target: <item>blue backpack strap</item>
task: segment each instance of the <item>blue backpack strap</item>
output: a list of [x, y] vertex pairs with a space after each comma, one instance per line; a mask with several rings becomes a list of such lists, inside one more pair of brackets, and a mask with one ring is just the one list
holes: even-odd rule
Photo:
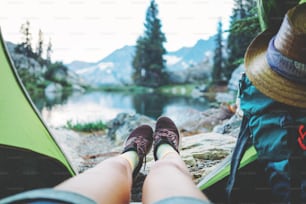
[[231, 203], [232, 197], [232, 193], [236, 178], [239, 166], [240, 166], [240, 162], [247, 148], [250, 147], [250, 140], [249, 142], [250, 134], [250, 130], [248, 124], [248, 118], [245, 114], [242, 119], [241, 128], [238, 137], [236, 145], [234, 150], [233, 153], [231, 162], [230, 173], [226, 189], [227, 199], [228, 197], [228, 203]]

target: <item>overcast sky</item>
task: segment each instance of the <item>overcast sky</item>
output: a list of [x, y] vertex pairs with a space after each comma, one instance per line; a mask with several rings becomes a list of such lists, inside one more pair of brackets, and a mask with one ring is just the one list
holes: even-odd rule
[[[146, 10], [151, 0], [37, 0], [0, 0], [0, 26], [5, 39], [17, 43], [21, 41], [20, 26], [28, 20], [30, 21], [30, 27], [33, 37], [33, 42], [35, 48], [37, 42], [38, 30], [41, 29], [44, 34], [44, 40], [46, 45], [50, 37], [52, 42], [54, 52], [52, 56], [52, 60], [60, 60], [66, 63], [76, 60], [95, 62], [106, 56], [115, 50], [127, 45], [134, 45], [138, 37], [143, 33]], [[206, 39], [210, 36], [216, 34], [218, 18], [222, 19], [224, 29], [228, 29], [229, 18], [232, 13], [233, 0], [156, 0], [159, 11], [159, 17], [162, 22], [162, 30], [166, 35], [167, 41], [164, 45], [169, 52], [180, 48], [184, 46], [192, 46], [200, 39]]]

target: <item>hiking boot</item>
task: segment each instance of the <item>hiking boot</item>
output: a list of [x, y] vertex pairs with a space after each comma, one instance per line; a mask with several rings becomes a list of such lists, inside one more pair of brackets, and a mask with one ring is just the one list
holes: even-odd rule
[[135, 168], [133, 172], [133, 178], [135, 178], [139, 172], [141, 168], [143, 161], [143, 160], [150, 150], [152, 146], [153, 141], [153, 137], [152, 136], [153, 132], [152, 128], [148, 125], [142, 125], [133, 130], [130, 134], [125, 141], [124, 145], [124, 149], [122, 153], [133, 150], [137, 152], [139, 159], [138, 165]]
[[157, 160], [157, 154], [156, 156], [158, 146], [162, 144], [167, 144], [171, 145], [174, 149], [176, 151], [179, 153], [179, 149], [178, 151], [179, 145], [179, 132], [176, 126], [172, 120], [170, 118], [166, 117], [161, 117], [157, 120], [156, 124], [155, 131], [153, 135], [154, 143], [154, 152], [153, 150], [154, 155], [154, 159]]

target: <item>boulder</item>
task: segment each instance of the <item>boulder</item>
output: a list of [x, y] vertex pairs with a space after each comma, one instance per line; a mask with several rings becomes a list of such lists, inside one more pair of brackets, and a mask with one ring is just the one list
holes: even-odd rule
[[[181, 138], [180, 153], [182, 159], [187, 166], [196, 184], [199, 181], [209, 172], [220, 162], [231, 153], [236, 143], [236, 138], [230, 135], [215, 133], [212, 132], [208, 133], [203, 133]], [[154, 163], [153, 153], [151, 151], [147, 156], [146, 169], [141, 168], [141, 172], [146, 175]]]
[[62, 92], [63, 88], [61, 84], [57, 83], [50, 83], [45, 89], [45, 94], [57, 92]]
[[229, 90], [236, 91], [238, 90], [239, 85], [239, 81], [243, 72], [245, 72], [245, 68], [243, 64], [242, 64], [238, 66], [233, 72], [231, 76], [231, 80], [230, 78], [228, 85]]
[[229, 108], [229, 107], [225, 105], [218, 108], [211, 108], [204, 111], [200, 111], [193, 109], [184, 109], [182, 113], [182, 111], [168, 113], [168, 117], [174, 118], [174, 121], [179, 129], [181, 130], [182, 134], [187, 135], [208, 132], [212, 130], [214, 126], [221, 124], [225, 120], [230, 118], [233, 114]]
[[153, 129], [155, 126], [155, 121], [152, 119], [146, 116], [138, 114], [122, 113], [121, 113], [116, 116], [116, 118], [108, 122], [107, 121], [108, 130], [108, 134], [107, 132], [108, 137], [112, 139], [118, 145], [122, 144], [123, 142], [135, 128], [141, 125], [145, 124], [150, 125]]

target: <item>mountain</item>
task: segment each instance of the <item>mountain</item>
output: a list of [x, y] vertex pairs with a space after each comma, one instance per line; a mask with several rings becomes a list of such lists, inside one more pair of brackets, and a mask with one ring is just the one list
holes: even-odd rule
[[213, 52], [215, 48], [215, 42], [214, 37], [210, 37], [209, 39], [205, 40], [202, 39], [198, 40], [196, 44], [192, 47], [184, 47], [178, 50], [173, 52], [169, 52], [166, 56], [167, 61], [167, 67], [170, 71], [174, 71], [183, 70], [189, 67], [197, 64], [203, 61], [204, 61], [207, 56], [211, 55], [211, 52]]
[[[132, 76], [132, 66], [131, 64], [135, 50], [135, 46], [125, 46], [121, 48], [116, 50], [104, 58], [95, 63], [92, 63], [77, 61], [67, 65], [70, 69], [74, 70], [77, 74], [81, 75], [87, 82], [95, 86], [111, 84], [121, 85], [128, 84], [132, 83], [131, 74]], [[190, 47], [184, 47], [176, 51], [169, 52], [165, 55], [167, 70], [173, 72], [183, 71], [190, 67], [194, 66], [204, 61], [211, 60], [211, 56], [215, 48], [215, 42], [214, 37], [210, 37], [209, 39], [205, 40], [198, 40], [194, 46]]]
[[[96, 63], [86, 67], [78, 68], [75, 72], [80, 75], [87, 81], [91, 84], [95, 86], [114, 84], [120, 85], [125, 84], [131, 84], [131, 73], [132, 71], [131, 62], [134, 52], [135, 46], [125, 46], [116, 50], [112, 53]], [[73, 65], [69, 64], [70, 69], [77, 69]]]
[[88, 62], [87, 62], [75, 60], [76, 61], [73, 61], [70, 63], [66, 65], [70, 70], [75, 71], [79, 70], [80, 69], [84, 69], [82, 68], [92, 66], [96, 63]]

